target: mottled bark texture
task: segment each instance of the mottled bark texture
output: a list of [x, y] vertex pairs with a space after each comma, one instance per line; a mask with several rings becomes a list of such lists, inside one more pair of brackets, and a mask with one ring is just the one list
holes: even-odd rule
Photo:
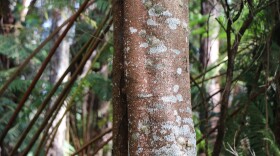
[[178, 156], [187, 155], [192, 156], [196, 155], [196, 146], [195, 131], [193, 126], [191, 105], [188, 57], [188, 0], [115, 0], [114, 7], [115, 37], [115, 49], [113, 79], [114, 131], [114, 155], [120, 156], [127, 155], [159, 155]]

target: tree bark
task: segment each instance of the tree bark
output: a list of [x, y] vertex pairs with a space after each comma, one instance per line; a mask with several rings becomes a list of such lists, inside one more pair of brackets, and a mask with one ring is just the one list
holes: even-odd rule
[[113, 121], [114, 145], [113, 144], [114, 155], [174, 155], [178, 156], [185, 155], [193, 156], [196, 155], [196, 145], [195, 132], [192, 119], [189, 73], [188, 42], [188, 0], [176, 0], [171, 2], [168, 0], [115, 0], [114, 16], [115, 30], [115, 50], [113, 76], [113, 99], [114, 117]]
[[112, 89], [113, 95], [112, 99], [113, 103], [113, 155], [120, 156], [124, 155], [128, 155], [128, 128], [127, 109], [127, 105], [126, 94], [124, 90], [125, 83], [124, 78], [124, 55], [123, 51], [124, 47], [124, 16], [124, 0], [113, 0], [114, 24], [114, 47], [115, 53], [114, 51], [113, 66], [113, 91]]

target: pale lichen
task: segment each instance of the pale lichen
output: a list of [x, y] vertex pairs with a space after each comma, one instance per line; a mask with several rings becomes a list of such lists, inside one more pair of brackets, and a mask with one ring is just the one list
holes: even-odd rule
[[177, 116], [178, 114], [177, 110], [174, 110], [173, 113], [173, 115]]
[[160, 16], [164, 16], [171, 17], [172, 16], [172, 12], [171, 14], [168, 10], [164, 11], [164, 8], [161, 7], [157, 5], [155, 6], [150, 9], [149, 10], [148, 12], [149, 16], [153, 16], [157, 17]]
[[174, 30], [177, 29], [177, 28], [180, 24], [181, 23], [179, 19], [177, 18], [167, 18], [169, 19], [165, 19], [167, 20], [165, 21], [168, 25], [170, 29]]
[[176, 49], [171, 49], [172, 52], [178, 55], [182, 52], [181, 51]]
[[148, 19], [147, 22], [148, 25], [153, 26], [157, 26], [159, 24], [157, 22], [152, 19]]
[[124, 50], [125, 52], [129, 52], [130, 48], [131, 47], [125, 47]]
[[136, 132], [137, 133], [133, 133], [131, 137], [133, 141], [134, 140], [137, 140], [139, 138], [140, 134]]
[[182, 25], [183, 29], [187, 31], [188, 29], [189, 31], [188, 27], [188, 24], [184, 21], [183, 20]]
[[157, 141], [161, 140], [161, 137], [157, 136], [158, 135], [153, 135], [153, 141]]
[[142, 0], [142, 3], [148, 8], [152, 7], [152, 2], [149, 0]]
[[155, 9], [155, 13], [157, 14], [161, 14], [165, 9], [162, 5], [157, 4], [152, 7]]
[[148, 47], [148, 43], [144, 42], [145, 43], [140, 43], [140, 48], [147, 48]]
[[172, 12], [171, 14], [168, 10], [161, 13], [163, 14], [161, 15], [171, 17], [172, 16]]
[[153, 152], [156, 156], [166, 155], [167, 156], [180, 156], [184, 155], [184, 153], [181, 149], [181, 147], [175, 144], [168, 144], [158, 149], [154, 149]]
[[138, 30], [132, 27], [128, 28], [130, 29], [131, 34], [133, 34], [137, 32]]
[[190, 114], [192, 113], [192, 109], [191, 111], [190, 107], [187, 107], [186, 112]]
[[138, 35], [144, 38], [146, 37], [146, 30], [140, 30], [138, 33]]
[[177, 94], [176, 96], [172, 95], [168, 96], [165, 96], [161, 97], [161, 100], [165, 103], [176, 103], [178, 100], [178, 102], [182, 102], [183, 100], [183, 98], [181, 94]]
[[185, 145], [186, 147], [187, 142], [185, 138], [181, 136], [179, 138], [178, 136], [177, 142], [184, 147]]
[[165, 134], [168, 132], [165, 130], [161, 130], [160, 133], [164, 135]]
[[167, 48], [164, 43], [160, 40], [153, 36], [153, 38], [152, 36], [149, 40], [149, 43], [151, 47], [150, 48], [149, 53], [152, 54], [162, 53], [167, 51]]
[[174, 134], [172, 133], [168, 135], [166, 135], [165, 134], [164, 139], [169, 142], [174, 142], [176, 139]]
[[144, 149], [140, 147], [139, 146], [136, 153], [139, 155], [142, 153]]
[[159, 110], [156, 108], [149, 108], [147, 109], [149, 113], [155, 113]]
[[191, 118], [185, 118], [181, 121], [184, 121], [182, 122], [189, 125], [193, 125], [193, 122]]
[[143, 122], [139, 122], [138, 125], [138, 130], [147, 135], [150, 133], [150, 129], [149, 131], [150, 127], [147, 121], [141, 121]]
[[176, 97], [180, 103], [181, 102], [183, 101], [183, 98], [181, 94], [177, 94]]
[[181, 75], [182, 71], [182, 68], [177, 68], [177, 74]]
[[179, 85], [175, 85], [173, 86], [173, 90], [176, 94], [177, 93], [179, 89]]
[[165, 96], [160, 99], [165, 103], [176, 103], [177, 101], [177, 100], [176, 96], [173, 95], [169, 96]]
[[152, 54], [162, 53], [167, 51], [167, 47], [162, 43], [160, 44], [159, 44], [150, 48], [149, 53]]
[[142, 98], [148, 98], [154, 96], [152, 94], [142, 93], [137, 95], [139, 96], [137, 97]]
[[180, 124], [181, 124], [181, 118], [178, 114], [176, 117], [176, 122]]
[[155, 63], [154, 68], [158, 70], [164, 69], [165, 65], [164, 67], [164, 64], [156, 64]]
[[159, 16], [161, 14], [157, 14], [155, 11], [155, 8], [152, 8], [148, 10], [149, 17], [150, 16]]

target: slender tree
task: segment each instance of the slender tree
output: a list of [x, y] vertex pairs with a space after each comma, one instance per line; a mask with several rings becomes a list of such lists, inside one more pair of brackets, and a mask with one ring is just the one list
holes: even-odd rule
[[195, 131], [193, 126], [190, 91], [188, 48], [188, 0], [176, 0], [172, 1], [166, 0], [115, 0], [114, 7], [114, 19], [115, 25], [114, 30], [115, 50], [113, 76], [113, 99], [114, 117], [113, 121], [114, 145], [113, 149], [114, 155], [183, 155], [187, 155], [192, 156], [196, 155], [196, 146]]
[[[0, 35], [6, 35], [10, 34], [14, 32], [14, 29], [15, 19], [12, 13], [12, 11], [10, 7], [10, 1], [6, 0], [0, 0]], [[15, 65], [14, 61], [7, 57], [6, 55], [0, 54], [0, 69], [8, 69], [14, 67]]]
[[[72, 42], [71, 36], [67, 35], [65, 39], [61, 42], [60, 46], [57, 49], [51, 61], [50, 66], [50, 83], [55, 84], [63, 74], [69, 65], [70, 63], [70, 46]], [[49, 140], [51, 147], [48, 152], [47, 155], [63, 155], [63, 147], [66, 140], [66, 135], [67, 129], [66, 118], [63, 118], [62, 122], [59, 125], [55, 134], [54, 140], [53, 141]], [[61, 9], [62, 10], [55, 9], [52, 14], [52, 26], [51, 31], [53, 31], [57, 29], [68, 17], [67, 17], [69, 13], [69, 9], [65, 8]], [[66, 109], [67, 108], [63, 107], [59, 110], [59, 112], [53, 124], [53, 129], [55, 126], [63, 116], [64, 113]], [[68, 77], [68, 76], [64, 78], [64, 82], [66, 82]], [[55, 36], [53, 44], [55, 41], [58, 37], [59, 36]], [[63, 31], [65, 28], [57, 34], [60, 35]]]
[[[208, 16], [206, 24], [207, 25], [203, 24], [204, 28], [206, 25], [206, 34], [201, 35], [200, 48], [200, 60], [202, 67], [203, 72], [205, 72], [207, 68], [216, 64], [218, 60], [219, 56], [219, 39], [218, 37], [220, 28], [219, 23], [215, 20], [219, 15], [221, 9], [217, 0], [202, 0], [201, 3], [201, 15]], [[201, 124], [203, 133], [208, 133], [208, 125], [210, 125], [212, 129], [216, 127], [218, 123], [218, 116], [216, 115], [220, 113], [220, 105], [219, 103], [221, 98], [221, 94], [219, 92], [216, 94], [215, 93], [220, 90], [220, 78], [219, 77], [212, 79], [205, 84], [205, 88], [207, 95], [211, 95], [215, 94], [211, 99], [209, 106], [208, 104], [209, 102], [205, 99], [206, 95], [202, 95], [204, 104], [201, 110], [201, 120], [206, 122]], [[213, 144], [216, 133], [214, 133], [210, 138], [209, 142]], [[205, 146], [206, 144], [205, 150], [208, 151], [208, 138], [205, 138]], [[216, 71], [215, 74], [219, 74]], [[208, 155], [207, 151], [205, 155]], [[203, 79], [204, 82], [205, 75]], [[203, 86], [204, 88], [204, 83]]]
[[[274, 131], [275, 139], [278, 144], [280, 144], [280, 81], [276, 81], [276, 92], [275, 97], [277, 105], [276, 104], [275, 115], [276, 119], [275, 120], [275, 127]], [[280, 8], [280, 4], [278, 1], [278, 3], [275, 7], [273, 13], [274, 11], [275, 20], [276, 24], [275, 24], [273, 33], [274, 35], [274, 39], [278, 46], [280, 46], [280, 38], [278, 34], [280, 33], [280, 20], [279, 16]], [[278, 68], [278, 75], [280, 75], [280, 71]], [[280, 55], [278, 55], [278, 60], [280, 60]], [[280, 61], [278, 61], [279, 62], [280, 64]]]

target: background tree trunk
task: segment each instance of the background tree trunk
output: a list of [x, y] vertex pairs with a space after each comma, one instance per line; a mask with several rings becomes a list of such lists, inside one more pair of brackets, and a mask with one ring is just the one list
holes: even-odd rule
[[[7, 35], [14, 32], [14, 30], [13, 26], [15, 23], [15, 19], [10, 8], [10, 1], [6, 0], [0, 0], [0, 35]], [[11, 60], [13, 59], [7, 57], [6, 55], [0, 54], [0, 69], [9, 69], [15, 66], [14, 60]]]
[[115, 4], [115, 37], [114, 78], [113, 83], [115, 88], [113, 93], [114, 111], [114, 155], [155, 155], [196, 155], [196, 146], [195, 131], [193, 126], [191, 105], [189, 73], [188, 48], [188, 1], [184, 0], [178, 0], [170, 2], [169, 0], [129, 0], [119, 1], [117, 0]]
[[[66, 36], [64, 40], [61, 43], [53, 57], [50, 64], [50, 81], [53, 85], [57, 82], [69, 65], [70, 59], [70, 46], [72, 41], [70, 36]], [[67, 130], [67, 125], [66, 118], [64, 118], [61, 122], [56, 133], [55, 137], [53, 142], [47, 142], [52, 144], [51, 147], [48, 152], [47, 155], [52, 156], [62, 156], [63, 154], [63, 149], [66, 138]], [[69, 14], [69, 10], [65, 8], [61, 9], [63, 10], [54, 10], [53, 12], [52, 19], [53, 17], [51, 31], [55, 30], [58, 27], [66, 20]], [[54, 129], [56, 125], [62, 117], [66, 109], [66, 107], [61, 107], [57, 116], [53, 123], [53, 127]], [[64, 80], [64, 82], [66, 82], [68, 77], [68, 75]], [[55, 36], [54, 41], [58, 38], [56, 37]], [[62, 29], [61, 33], [64, 30]]]
[[[206, 37], [201, 38], [200, 56], [200, 60], [202, 64], [202, 68], [203, 72], [208, 68], [216, 64], [219, 58], [219, 39], [218, 37], [220, 28], [219, 23], [215, 19], [218, 18], [221, 8], [216, 0], [205, 0], [201, 2], [201, 14], [209, 17], [206, 22]], [[203, 116], [202, 120], [204, 120], [209, 123], [202, 124], [204, 133], [207, 134], [209, 127], [212, 129], [216, 127], [218, 123], [218, 119], [219, 119], [218, 115], [221, 109], [221, 105], [219, 104], [221, 97], [220, 93], [214, 94], [220, 90], [220, 78], [218, 77], [213, 79], [212, 79], [206, 83], [205, 88], [207, 96], [211, 96], [211, 95], [215, 94], [211, 99], [211, 101], [204, 101], [206, 107], [203, 107], [203, 111], [201, 116]], [[215, 141], [214, 137], [215, 138], [217, 133], [213, 133], [209, 141], [210, 141], [212, 145]], [[220, 73], [216, 72], [212, 75], [214, 76]], [[206, 144], [208, 144], [208, 139], [206, 139]], [[209, 105], [206, 103], [212, 103]]]

